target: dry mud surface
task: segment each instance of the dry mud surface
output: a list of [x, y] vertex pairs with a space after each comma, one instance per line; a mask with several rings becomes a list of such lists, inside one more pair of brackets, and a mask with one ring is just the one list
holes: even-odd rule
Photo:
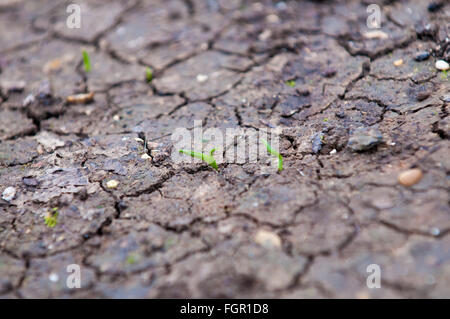
[[[67, 2], [50, 0], [0, 1], [0, 191], [5, 199], [0, 199], [0, 298], [180, 297], [363, 298], [450, 297], [449, 121], [450, 81], [435, 68], [436, 59], [450, 59], [450, 3], [429, 11], [429, 1], [307, 1], [295, 2], [195, 0], [76, 1], [82, 5], [82, 29], [66, 28]], [[281, 128], [280, 151], [284, 159], [283, 172], [261, 175], [256, 164], [221, 164], [217, 172], [204, 163], [176, 165], [169, 156], [174, 149], [169, 135], [178, 127], [192, 128], [195, 120], [201, 120], [204, 127]], [[381, 33], [368, 34], [366, 7], [375, 2], [382, 8]], [[419, 167], [424, 178], [409, 188], [396, 181], [400, 171]], [[66, 266], [78, 263], [82, 272], [81, 289], [68, 289]], [[381, 289], [370, 289], [366, 286], [367, 268], [371, 263], [381, 266]], [[85, 104], [66, 104], [66, 96], [82, 92], [95, 92], [95, 101]], [[59, 213], [55, 228], [45, 225], [44, 217], [56, 206]], [[93, 69], [87, 75], [83, 70], [81, 50], [89, 52]], [[153, 68], [153, 81], [145, 83], [145, 66]], [[417, 53], [429, 51], [429, 59], [415, 61]], [[120, 182], [116, 188], [107, 187], [111, 179]], [[13, 199], [7, 196], [7, 187], [14, 187]]]

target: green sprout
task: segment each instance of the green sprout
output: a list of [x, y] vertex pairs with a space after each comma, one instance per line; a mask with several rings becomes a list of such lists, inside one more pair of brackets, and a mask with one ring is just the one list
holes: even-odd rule
[[89, 56], [86, 50], [82, 50], [83, 60], [85, 72], [90, 72], [91, 70], [91, 65]]
[[216, 170], [218, 170], [218, 167], [216, 161], [213, 156], [213, 152], [214, 153], [216, 149], [215, 148], [210, 151], [209, 155], [193, 151], [191, 151], [180, 149], [179, 152], [185, 154], [192, 156], [190, 157], [195, 157], [200, 159], [204, 161], [209, 165]]
[[262, 139], [260, 140], [263, 142], [267, 149], [270, 154], [275, 156], [278, 157], [278, 170], [281, 171], [283, 170], [283, 159], [281, 155], [281, 154], [274, 150], [272, 148], [268, 142], [266, 140]]
[[443, 80], [447, 80], [448, 79], [448, 75], [447, 70], [443, 70], [445, 71], [442, 71], [441, 75], [441, 79]]
[[146, 67], [146, 79], [147, 83], [150, 83], [152, 81], [153, 77], [153, 72], [151, 68], [150, 67]]
[[54, 207], [51, 211], [47, 213], [48, 214], [44, 217], [45, 225], [46, 225], [50, 228], [51, 228], [55, 227], [57, 223], [57, 219], [59, 214], [58, 207]]
[[294, 80], [289, 80], [285, 82], [285, 84], [293, 88], [295, 87], [296, 83], [296, 81]]
[[133, 265], [134, 264], [137, 262], [137, 256], [133, 253], [132, 253], [128, 255], [126, 260], [127, 264]]

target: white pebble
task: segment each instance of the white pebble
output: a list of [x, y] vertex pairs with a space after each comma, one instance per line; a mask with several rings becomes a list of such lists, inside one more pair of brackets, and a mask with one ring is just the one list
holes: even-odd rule
[[276, 234], [272, 232], [265, 230], [259, 230], [256, 234], [254, 238], [255, 242], [260, 245], [267, 248], [277, 248], [281, 247], [282, 242], [279, 236]]
[[23, 107], [29, 106], [31, 104], [35, 101], [35, 98], [33, 94], [29, 94], [23, 101]]
[[435, 67], [439, 70], [444, 71], [448, 70], [450, 67], [449, 63], [445, 62], [447, 61], [441, 60], [437, 60], [439, 61], [436, 61]]
[[271, 15], [266, 16], [266, 21], [269, 23], [277, 23], [281, 20], [280, 19], [277, 15], [273, 14], [269, 14]]
[[393, 62], [394, 66], [398, 66], [397, 67], [402, 65], [404, 63], [403, 59], [399, 59], [397, 60], [396, 60]]
[[202, 83], [208, 80], [208, 75], [202, 74], [198, 74], [196, 78], [198, 82]]
[[336, 148], [335, 150], [334, 148], [332, 151], [331, 150], [329, 154], [332, 155], [336, 154], [337, 152]]
[[378, 30], [372, 30], [374, 31], [369, 31], [363, 34], [364, 37], [368, 39], [385, 39], [389, 38], [388, 34], [385, 33], [385, 32]]
[[119, 185], [119, 181], [115, 180], [111, 180], [106, 183], [107, 188], [112, 189], [118, 188], [116, 187]]
[[146, 159], [144, 160], [149, 159], [152, 158], [146, 153], [145, 153], [141, 155], [141, 159]]
[[272, 33], [269, 29], [265, 29], [258, 37], [259, 40], [262, 41], [266, 41], [271, 37]]
[[440, 232], [439, 228], [433, 227], [430, 231], [430, 232], [433, 236], [437, 236], [441, 233]]
[[275, 7], [279, 10], [286, 10], [287, 8], [287, 6], [285, 2], [281, 1], [281, 2], [276, 3]]
[[58, 274], [55, 273], [51, 273], [49, 276], [49, 280], [52, 282], [56, 282], [60, 279], [59, 278]]
[[2, 195], [2, 197], [4, 200], [9, 202], [10, 201], [15, 197], [16, 193], [16, 189], [13, 187], [7, 187], [4, 191]]

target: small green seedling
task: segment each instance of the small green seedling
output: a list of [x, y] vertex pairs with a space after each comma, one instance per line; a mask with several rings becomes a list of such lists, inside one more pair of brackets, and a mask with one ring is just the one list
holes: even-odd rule
[[54, 207], [51, 211], [50, 210], [44, 218], [45, 224], [46, 225], [50, 228], [51, 228], [55, 227], [57, 223], [57, 219], [59, 214], [58, 207]]
[[282, 171], [283, 169], [283, 159], [281, 155], [281, 154], [274, 150], [272, 148], [268, 142], [266, 140], [262, 139], [260, 140], [263, 142], [267, 149], [270, 154], [275, 156], [278, 157], [278, 171]]
[[214, 153], [216, 149], [212, 149], [209, 154], [205, 154], [193, 151], [191, 151], [180, 149], [179, 152], [185, 154], [198, 158], [204, 161], [209, 165], [216, 170], [218, 170], [218, 167], [216, 161], [213, 156], [213, 152]]
[[126, 260], [127, 264], [132, 265], [136, 263], [137, 261], [137, 256], [134, 254], [132, 253], [128, 255]]
[[443, 80], [447, 80], [448, 79], [448, 75], [447, 70], [443, 70], [445, 71], [442, 71], [441, 75], [441, 79]]
[[150, 83], [152, 81], [153, 77], [153, 72], [151, 68], [150, 67], [146, 67], [146, 79], [147, 83]]
[[286, 84], [287, 85], [293, 88], [295, 87], [296, 83], [296, 81], [294, 80], [289, 80], [285, 82]]
[[83, 50], [82, 53], [83, 57], [83, 61], [85, 72], [90, 72], [91, 70], [91, 65], [89, 56], [86, 50]]

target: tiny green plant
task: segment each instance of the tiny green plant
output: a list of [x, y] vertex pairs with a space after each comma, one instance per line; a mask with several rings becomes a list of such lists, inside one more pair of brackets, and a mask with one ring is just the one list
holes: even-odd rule
[[441, 79], [443, 80], [447, 80], [448, 79], [448, 75], [447, 70], [443, 70], [445, 71], [442, 71], [441, 75]]
[[52, 228], [56, 226], [59, 213], [58, 208], [59, 207], [53, 207], [52, 210], [48, 212], [44, 218], [45, 224], [46, 225], [50, 228]]
[[287, 85], [293, 88], [295, 87], [296, 83], [296, 81], [294, 80], [289, 80], [285, 82], [286, 84]]
[[214, 153], [216, 149], [214, 147], [209, 153], [209, 154], [200, 153], [198, 152], [180, 149], [179, 152], [185, 154], [189, 155], [192, 157], [198, 158], [204, 161], [209, 165], [216, 170], [218, 170], [218, 167], [216, 161], [213, 156], [213, 152]]
[[83, 61], [85, 72], [90, 72], [91, 70], [91, 65], [89, 56], [86, 50], [83, 50], [82, 53], [83, 57]]
[[274, 150], [273, 150], [271, 146], [266, 140], [262, 139], [260, 140], [263, 142], [267, 149], [270, 154], [274, 156], [278, 157], [278, 171], [282, 171], [283, 169], [283, 159], [281, 155], [281, 154]]
[[128, 255], [126, 261], [128, 264], [132, 265], [136, 263], [137, 261], [137, 256], [134, 254], [132, 253]]
[[146, 79], [147, 83], [150, 83], [152, 81], [153, 77], [153, 72], [151, 68], [150, 67], [146, 67]]

